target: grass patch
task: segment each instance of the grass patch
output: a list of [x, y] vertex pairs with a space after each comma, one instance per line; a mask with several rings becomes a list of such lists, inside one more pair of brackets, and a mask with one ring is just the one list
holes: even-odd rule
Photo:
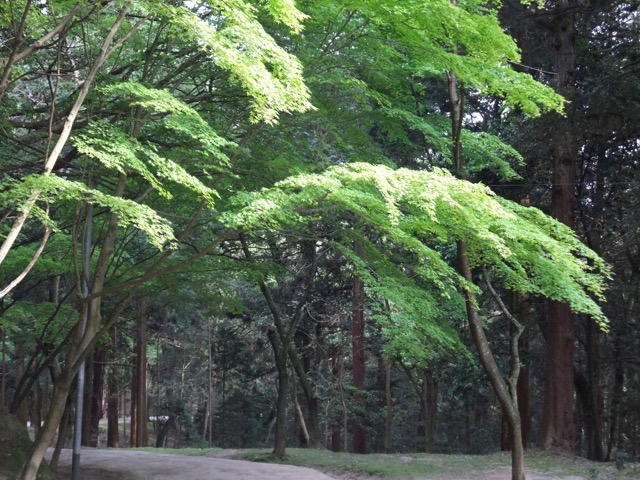
[[[308, 467], [336, 474], [353, 474], [380, 478], [399, 479], [426, 479], [445, 475], [466, 478], [482, 478], [479, 472], [510, 468], [511, 460], [509, 451], [485, 455], [405, 454], [377, 454], [359, 455], [307, 449], [288, 449], [285, 458], [281, 460], [274, 459], [270, 450], [247, 450], [240, 452], [235, 458]], [[640, 463], [628, 464], [620, 471], [613, 463], [592, 462], [582, 458], [557, 455], [534, 450], [528, 452], [525, 458], [526, 470], [551, 477], [581, 477], [591, 480], [634, 479], [640, 478]]]
[[[228, 451], [218, 448], [193, 448], [171, 449], [146, 447], [139, 450], [155, 453], [195, 456], [215, 456], [261, 462], [285, 464], [312, 468], [336, 475], [350, 477], [357, 476], [400, 480], [440, 478], [444, 475], [455, 477], [477, 479], [482, 478], [482, 472], [509, 469], [511, 461], [509, 452], [479, 455], [419, 454], [376, 454], [360, 455], [322, 450], [288, 448], [284, 459], [276, 459], [270, 449], [249, 449]], [[540, 451], [529, 450], [525, 458], [526, 471], [548, 476], [552, 478], [579, 477], [590, 480], [628, 480], [640, 478], [640, 463], [627, 463], [621, 471], [612, 463], [593, 462], [582, 458], [552, 454]]]
[[210, 456], [216, 452], [220, 452], [223, 450], [220, 448], [181, 448], [177, 449], [167, 448], [144, 447], [138, 448], [136, 450], [148, 452], [152, 453], [165, 454], [177, 455], [190, 456]]

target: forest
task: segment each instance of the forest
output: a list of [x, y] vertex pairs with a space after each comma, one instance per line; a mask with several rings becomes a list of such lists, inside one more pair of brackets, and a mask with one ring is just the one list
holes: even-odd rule
[[278, 459], [291, 447], [360, 453], [413, 452], [482, 454], [510, 450], [512, 480], [524, 480], [527, 449], [539, 449], [621, 464], [640, 461], [640, 3], [636, 0], [4, 0], [0, 5], [0, 415], [32, 428], [33, 440], [18, 471], [22, 480], [35, 479], [48, 447], [55, 446], [52, 467], [63, 446], [271, 448]]

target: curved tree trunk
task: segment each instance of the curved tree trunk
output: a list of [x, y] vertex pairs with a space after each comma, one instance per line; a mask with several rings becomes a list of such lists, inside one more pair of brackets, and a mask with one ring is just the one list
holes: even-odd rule
[[[510, 386], [505, 382], [493, 355], [480, 320], [477, 313], [473, 296], [468, 290], [465, 294], [465, 302], [469, 324], [473, 341], [484, 369], [488, 376], [494, 392], [501, 406], [502, 411], [507, 420], [509, 433], [509, 442], [511, 446], [512, 468], [511, 480], [525, 480], [524, 463], [524, 450], [522, 440], [521, 422], [518, 409], [516, 387], [519, 370], [519, 363], [517, 355], [517, 335], [512, 343], [512, 368]], [[457, 250], [458, 263], [460, 272], [469, 283], [473, 280], [467, 257], [466, 246], [463, 242], [459, 242]]]
[[[509, 385], [504, 380], [492, 353], [476, 309], [476, 302], [472, 292], [465, 290], [464, 295], [468, 321], [473, 341], [484, 369], [488, 376], [494, 392], [501, 406], [502, 411], [507, 420], [511, 447], [512, 469], [512, 480], [525, 480], [524, 463], [524, 452], [522, 440], [521, 422], [517, 402], [517, 384], [520, 367], [518, 351], [518, 342], [522, 329], [521, 325], [517, 325], [518, 333], [511, 338], [511, 371]], [[461, 152], [461, 135], [463, 118], [464, 90], [458, 91], [458, 81], [455, 72], [449, 72], [449, 95], [452, 108], [451, 114], [454, 164], [457, 177], [464, 178], [464, 164]], [[463, 278], [469, 283], [473, 283], [473, 278], [469, 263], [467, 252], [467, 245], [461, 241], [457, 242], [457, 255], [458, 269]], [[487, 286], [499, 304], [505, 315], [515, 324], [515, 319], [508, 313], [506, 308], [490, 284], [485, 271], [485, 278]]]

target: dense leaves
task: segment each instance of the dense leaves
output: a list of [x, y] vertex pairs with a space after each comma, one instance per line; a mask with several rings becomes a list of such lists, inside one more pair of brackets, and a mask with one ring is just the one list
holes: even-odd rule
[[[381, 363], [393, 364], [394, 387], [403, 391], [404, 441], [416, 422], [428, 429], [427, 399], [437, 377], [447, 386], [447, 372], [458, 372], [439, 401], [456, 406], [474, 382], [459, 371], [475, 360], [468, 347], [464, 298], [469, 291], [505, 365], [508, 330], [480, 278], [493, 278], [500, 295], [566, 301], [574, 312], [593, 318], [604, 331], [610, 327], [600, 305], [611, 270], [595, 252], [602, 253], [584, 219], [588, 248], [571, 230], [538, 210], [499, 197], [501, 182], [529, 183], [532, 151], [544, 157], [545, 132], [529, 133], [523, 114], [543, 122], [574, 106], [517, 66], [524, 61], [518, 46], [499, 23], [497, 4], [483, 1], [300, 1], [285, 0], [177, 2], [138, 0], [98, 2], [7, 2], [0, 9], [1, 84], [0, 239], [12, 248], [2, 264], [2, 287], [35, 256], [43, 222], [55, 231], [30, 275], [0, 304], [1, 322], [11, 360], [17, 364], [31, 347], [35, 353], [23, 377], [37, 379], [48, 365], [62, 366], [56, 378], [71, 378], [80, 358], [97, 345], [109, 345], [110, 365], [129, 364], [134, 346], [139, 353], [147, 326], [155, 371], [153, 399], [164, 399], [157, 414], [172, 416], [192, 444], [214, 434], [236, 446], [265, 443], [275, 422], [276, 371], [269, 348], [277, 332], [274, 352], [297, 377], [290, 399], [296, 407], [295, 428], [328, 432], [337, 448], [354, 421], [382, 408]], [[633, 129], [625, 122], [611, 129], [626, 138], [598, 150], [595, 133], [585, 147], [584, 217], [600, 227], [620, 192], [609, 159], [624, 158], [625, 185], [633, 181]], [[367, 353], [368, 393], [359, 392], [349, 384], [353, 276], [364, 281]], [[454, 161], [449, 89], [453, 72], [466, 114], [462, 117], [461, 150], [468, 177], [498, 183], [496, 189], [457, 179], [449, 172]], [[630, 211], [638, 192], [631, 188], [616, 229], [602, 229], [602, 238], [633, 259], [637, 248]], [[216, 424], [233, 409], [247, 411], [247, 441]], [[456, 269], [456, 246], [466, 244], [473, 277], [465, 280]], [[67, 323], [73, 314], [90, 311], [88, 335], [82, 336]], [[54, 333], [39, 336], [45, 317], [55, 323]], [[130, 371], [118, 374], [121, 389], [136, 376]], [[39, 330], [27, 339], [15, 337], [16, 328]], [[116, 325], [119, 338], [97, 340]], [[408, 406], [416, 388], [422, 406]], [[75, 339], [68, 344], [60, 343], [66, 331]], [[539, 314], [537, 304], [520, 315]], [[80, 294], [85, 277], [91, 293]], [[518, 142], [520, 153], [503, 140]], [[409, 377], [399, 380], [400, 364]], [[634, 92], [631, 79], [624, 90]]]

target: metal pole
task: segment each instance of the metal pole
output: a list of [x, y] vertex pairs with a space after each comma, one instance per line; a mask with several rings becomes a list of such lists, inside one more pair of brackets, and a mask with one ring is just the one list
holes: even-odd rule
[[[77, 376], [76, 405], [74, 426], [73, 449], [72, 459], [71, 480], [79, 480], [80, 476], [80, 456], [82, 432], [85, 377], [85, 361], [83, 360], [80, 366]], [[89, 283], [91, 264], [92, 233], [93, 219], [93, 207], [90, 197], [86, 212], [83, 253], [83, 282], [82, 291], [85, 298], [89, 297]], [[89, 318], [89, 304], [87, 300], [85, 307], [85, 314], [82, 320], [81, 336], [85, 336], [84, 335]]]

